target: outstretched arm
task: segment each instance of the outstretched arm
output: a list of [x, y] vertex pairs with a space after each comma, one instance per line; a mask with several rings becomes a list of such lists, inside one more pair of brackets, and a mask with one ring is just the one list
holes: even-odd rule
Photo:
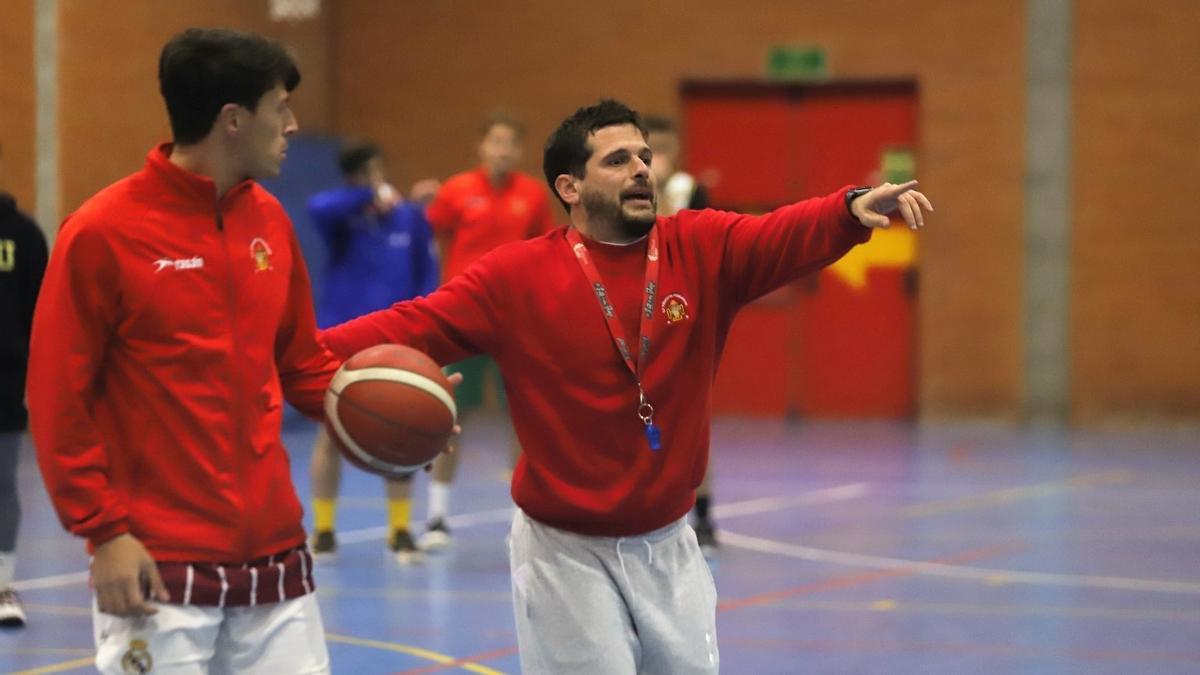
[[731, 303], [739, 307], [783, 285], [835, 262], [854, 246], [868, 241], [872, 228], [889, 226], [887, 214], [899, 210], [912, 227], [923, 226], [921, 209], [930, 210], [930, 205], [923, 195], [912, 190], [913, 182], [898, 186], [887, 184], [870, 190], [854, 199], [847, 209], [846, 196], [853, 196], [848, 186], [832, 194], [795, 203], [760, 216], [713, 211], [684, 212], [680, 217], [688, 219], [701, 231], [720, 238], [722, 290]]
[[428, 296], [397, 303], [390, 308], [374, 312], [322, 331], [321, 338], [324, 345], [338, 358], [345, 359], [371, 346], [389, 343], [404, 344], [425, 353], [442, 365], [455, 362], [478, 353], [494, 353], [500, 343], [504, 299], [493, 290], [498, 287], [494, 266], [489, 264], [490, 255], [481, 260]]

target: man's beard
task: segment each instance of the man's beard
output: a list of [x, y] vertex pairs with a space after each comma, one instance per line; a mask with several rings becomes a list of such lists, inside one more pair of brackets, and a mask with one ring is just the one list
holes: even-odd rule
[[595, 223], [605, 223], [610, 225], [614, 233], [624, 239], [632, 240], [640, 238], [647, 234], [656, 221], [657, 205], [657, 193], [652, 198], [652, 209], [644, 215], [630, 216], [622, 208], [620, 199], [611, 199], [597, 191], [584, 191], [582, 195], [582, 204], [585, 208], [590, 219]]

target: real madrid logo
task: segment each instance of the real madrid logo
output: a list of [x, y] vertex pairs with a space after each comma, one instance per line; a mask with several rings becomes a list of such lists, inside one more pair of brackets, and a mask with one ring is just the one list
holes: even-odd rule
[[153, 665], [153, 660], [148, 650], [148, 645], [146, 641], [138, 639], [130, 640], [129, 648], [122, 657], [121, 662], [123, 671], [131, 675], [143, 675], [152, 671]]
[[674, 324], [682, 321], [688, 318], [688, 304], [686, 299], [682, 294], [676, 293], [672, 293], [664, 298], [661, 304], [662, 311], [666, 317], [668, 324]]
[[272, 269], [270, 261], [270, 257], [272, 253], [271, 248], [263, 238], [257, 237], [250, 243], [250, 253], [255, 265], [255, 271], [259, 272]]

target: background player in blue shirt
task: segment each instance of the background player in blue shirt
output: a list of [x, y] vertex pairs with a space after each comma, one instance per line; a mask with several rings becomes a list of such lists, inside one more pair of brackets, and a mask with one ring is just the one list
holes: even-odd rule
[[[339, 162], [346, 184], [311, 197], [307, 210], [326, 243], [328, 258], [322, 297], [318, 304], [318, 321], [323, 328], [387, 307], [397, 301], [428, 294], [438, 287], [440, 272], [430, 227], [423, 210], [438, 188], [436, 181], [421, 181], [414, 185], [408, 202], [387, 182], [385, 160], [379, 147], [369, 142], [349, 146], [340, 153]], [[310, 467], [314, 504], [313, 554], [330, 556], [337, 550], [334, 529], [342, 461], [323, 427], [317, 438]], [[387, 480], [389, 527], [388, 545], [401, 565], [416, 563], [422, 558], [409, 532], [411, 478]]]

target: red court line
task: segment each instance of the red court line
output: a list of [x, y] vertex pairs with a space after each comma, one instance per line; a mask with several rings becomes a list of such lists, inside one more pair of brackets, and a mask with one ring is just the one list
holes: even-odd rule
[[[768, 604], [796, 596], [819, 592], [848, 588], [882, 580], [912, 576], [918, 572], [916, 565], [908, 567], [874, 571], [834, 577], [796, 587], [718, 603], [717, 610], [722, 611], [758, 605]], [[959, 553], [924, 562], [936, 564], [957, 564], [976, 561], [997, 556], [1027, 547], [1011, 543], [966, 550]]]
[[480, 662], [502, 657], [517, 653], [518, 648], [515, 644], [511, 646], [460, 658], [452, 662], [436, 664], [398, 672], [392, 675], [415, 675], [440, 672], [461, 667], [468, 664], [476, 664]]
[[1048, 647], [970, 643], [856, 640], [778, 640], [724, 639], [721, 644], [732, 644], [755, 649], [788, 649], [834, 653], [926, 653], [1035, 658], [1072, 658], [1077, 660], [1187, 663], [1200, 662], [1200, 652], [1177, 652], [1112, 650], [1073, 648], [1057, 649]]

